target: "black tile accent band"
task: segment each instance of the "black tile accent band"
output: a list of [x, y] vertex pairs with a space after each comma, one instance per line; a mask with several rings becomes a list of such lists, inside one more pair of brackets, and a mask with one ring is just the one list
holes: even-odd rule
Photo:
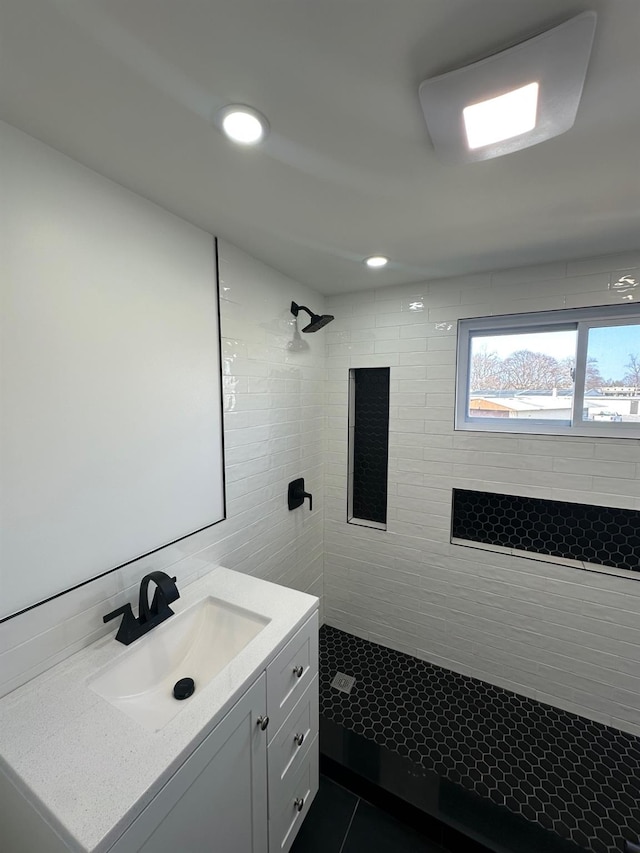
[[640, 572], [640, 511], [468, 490], [453, 489], [452, 526], [452, 537], [460, 539], [592, 563], [613, 568]]
[[[624, 840], [637, 841], [640, 837], [640, 738], [362, 639], [325, 625], [320, 632], [320, 710], [322, 718], [361, 738], [347, 744], [347, 750], [360, 751], [359, 760], [367, 777], [378, 782], [380, 755], [374, 744], [416, 765], [424, 777], [425, 797], [436, 776], [474, 795], [467, 803], [479, 808], [482, 802], [494, 808], [494, 820], [508, 813], [536, 826], [548, 840], [548, 847], [540, 844], [539, 851], [552, 851], [561, 839], [591, 853], [611, 853], [622, 850]], [[330, 685], [337, 670], [356, 678], [351, 694], [342, 693]], [[494, 850], [510, 849], [488, 841], [486, 830], [474, 836]], [[455, 815], [461, 815], [455, 788], [448, 787]], [[447, 820], [445, 802], [438, 793], [441, 820]]]

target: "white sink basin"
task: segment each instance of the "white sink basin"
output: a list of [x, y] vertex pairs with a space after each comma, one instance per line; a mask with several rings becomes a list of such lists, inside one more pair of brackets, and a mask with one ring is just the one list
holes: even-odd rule
[[[138, 640], [117, 660], [100, 671], [89, 683], [89, 687], [113, 705], [149, 729], [156, 731], [162, 728], [186, 706], [197, 697], [199, 692], [267, 625], [270, 619], [210, 596], [169, 619]], [[182, 701], [173, 697], [173, 687], [178, 680], [189, 677], [195, 681], [194, 695]]]

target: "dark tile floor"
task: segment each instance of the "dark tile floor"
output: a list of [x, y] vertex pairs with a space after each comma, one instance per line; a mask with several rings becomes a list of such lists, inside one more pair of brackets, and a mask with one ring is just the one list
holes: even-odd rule
[[383, 810], [362, 799], [321, 774], [319, 791], [291, 849], [291, 853], [377, 853], [443, 853], [443, 848], [434, 844], [412, 827], [396, 819]]
[[412, 827], [437, 850], [441, 849], [449, 853], [584, 853], [576, 845], [548, 832], [536, 824], [497, 805], [398, 754], [388, 748], [321, 717], [320, 722], [320, 767], [324, 774], [357, 796], [393, 816], [408, 827]]
[[[533, 848], [611, 853], [622, 850], [625, 839], [636, 841], [640, 835], [640, 738], [463, 676], [324, 625], [320, 637], [321, 750], [331, 758], [403, 797], [415, 789], [415, 804], [445, 821], [452, 817], [452, 825], [462, 828], [466, 812], [475, 812], [474, 822], [485, 827], [474, 836], [493, 850], [521, 851], [538, 832]], [[513, 826], [513, 837], [523, 839], [514, 846], [501, 844], [499, 837], [486, 841], [496, 823]], [[350, 695], [338, 690], [330, 684], [337, 671], [356, 677]]]

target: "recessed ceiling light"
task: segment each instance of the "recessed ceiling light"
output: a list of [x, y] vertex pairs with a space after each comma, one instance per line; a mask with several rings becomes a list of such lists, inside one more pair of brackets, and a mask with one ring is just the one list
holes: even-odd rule
[[231, 105], [226, 107], [218, 113], [218, 120], [222, 130], [228, 138], [237, 143], [245, 145], [253, 145], [262, 141], [268, 132], [269, 125], [265, 117], [260, 113], [252, 108], [242, 105]]
[[387, 265], [389, 259], [387, 257], [379, 255], [371, 256], [365, 259], [365, 263], [368, 267], [373, 268], [381, 268]]
[[473, 150], [494, 143], [509, 139], [532, 130], [536, 124], [536, 118], [539, 84], [534, 82], [504, 94], [463, 108], [463, 115], [469, 148]]
[[419, 95], [427, 126], [436, 154], [446, 162], [470, 162], [488, 159], [526, 148], [566, 132], [574, 124], [584, 84], [594, 36], [597, 17], [595, 11], [587, 11], [550, 30], [472, 64], [424, 81], [419, 88]]

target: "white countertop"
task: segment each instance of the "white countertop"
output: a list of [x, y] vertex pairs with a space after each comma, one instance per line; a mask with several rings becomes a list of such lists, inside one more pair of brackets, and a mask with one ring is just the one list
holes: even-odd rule
[[92, 691], [87, 685], [98, 670], [128, 651], [110, 634], [0, 700], [0, 765], [72, 850], [84, 853], [105, 853], [245, 690], [318, 606], [316, 597], [220, 567], [180, 590], [182, 597], [171, 606], [177, 614], [208, 594], [258, 613], [271, 621], [209, 684], [198, 691], [174, 719], [156, 733], [148, 730]]

